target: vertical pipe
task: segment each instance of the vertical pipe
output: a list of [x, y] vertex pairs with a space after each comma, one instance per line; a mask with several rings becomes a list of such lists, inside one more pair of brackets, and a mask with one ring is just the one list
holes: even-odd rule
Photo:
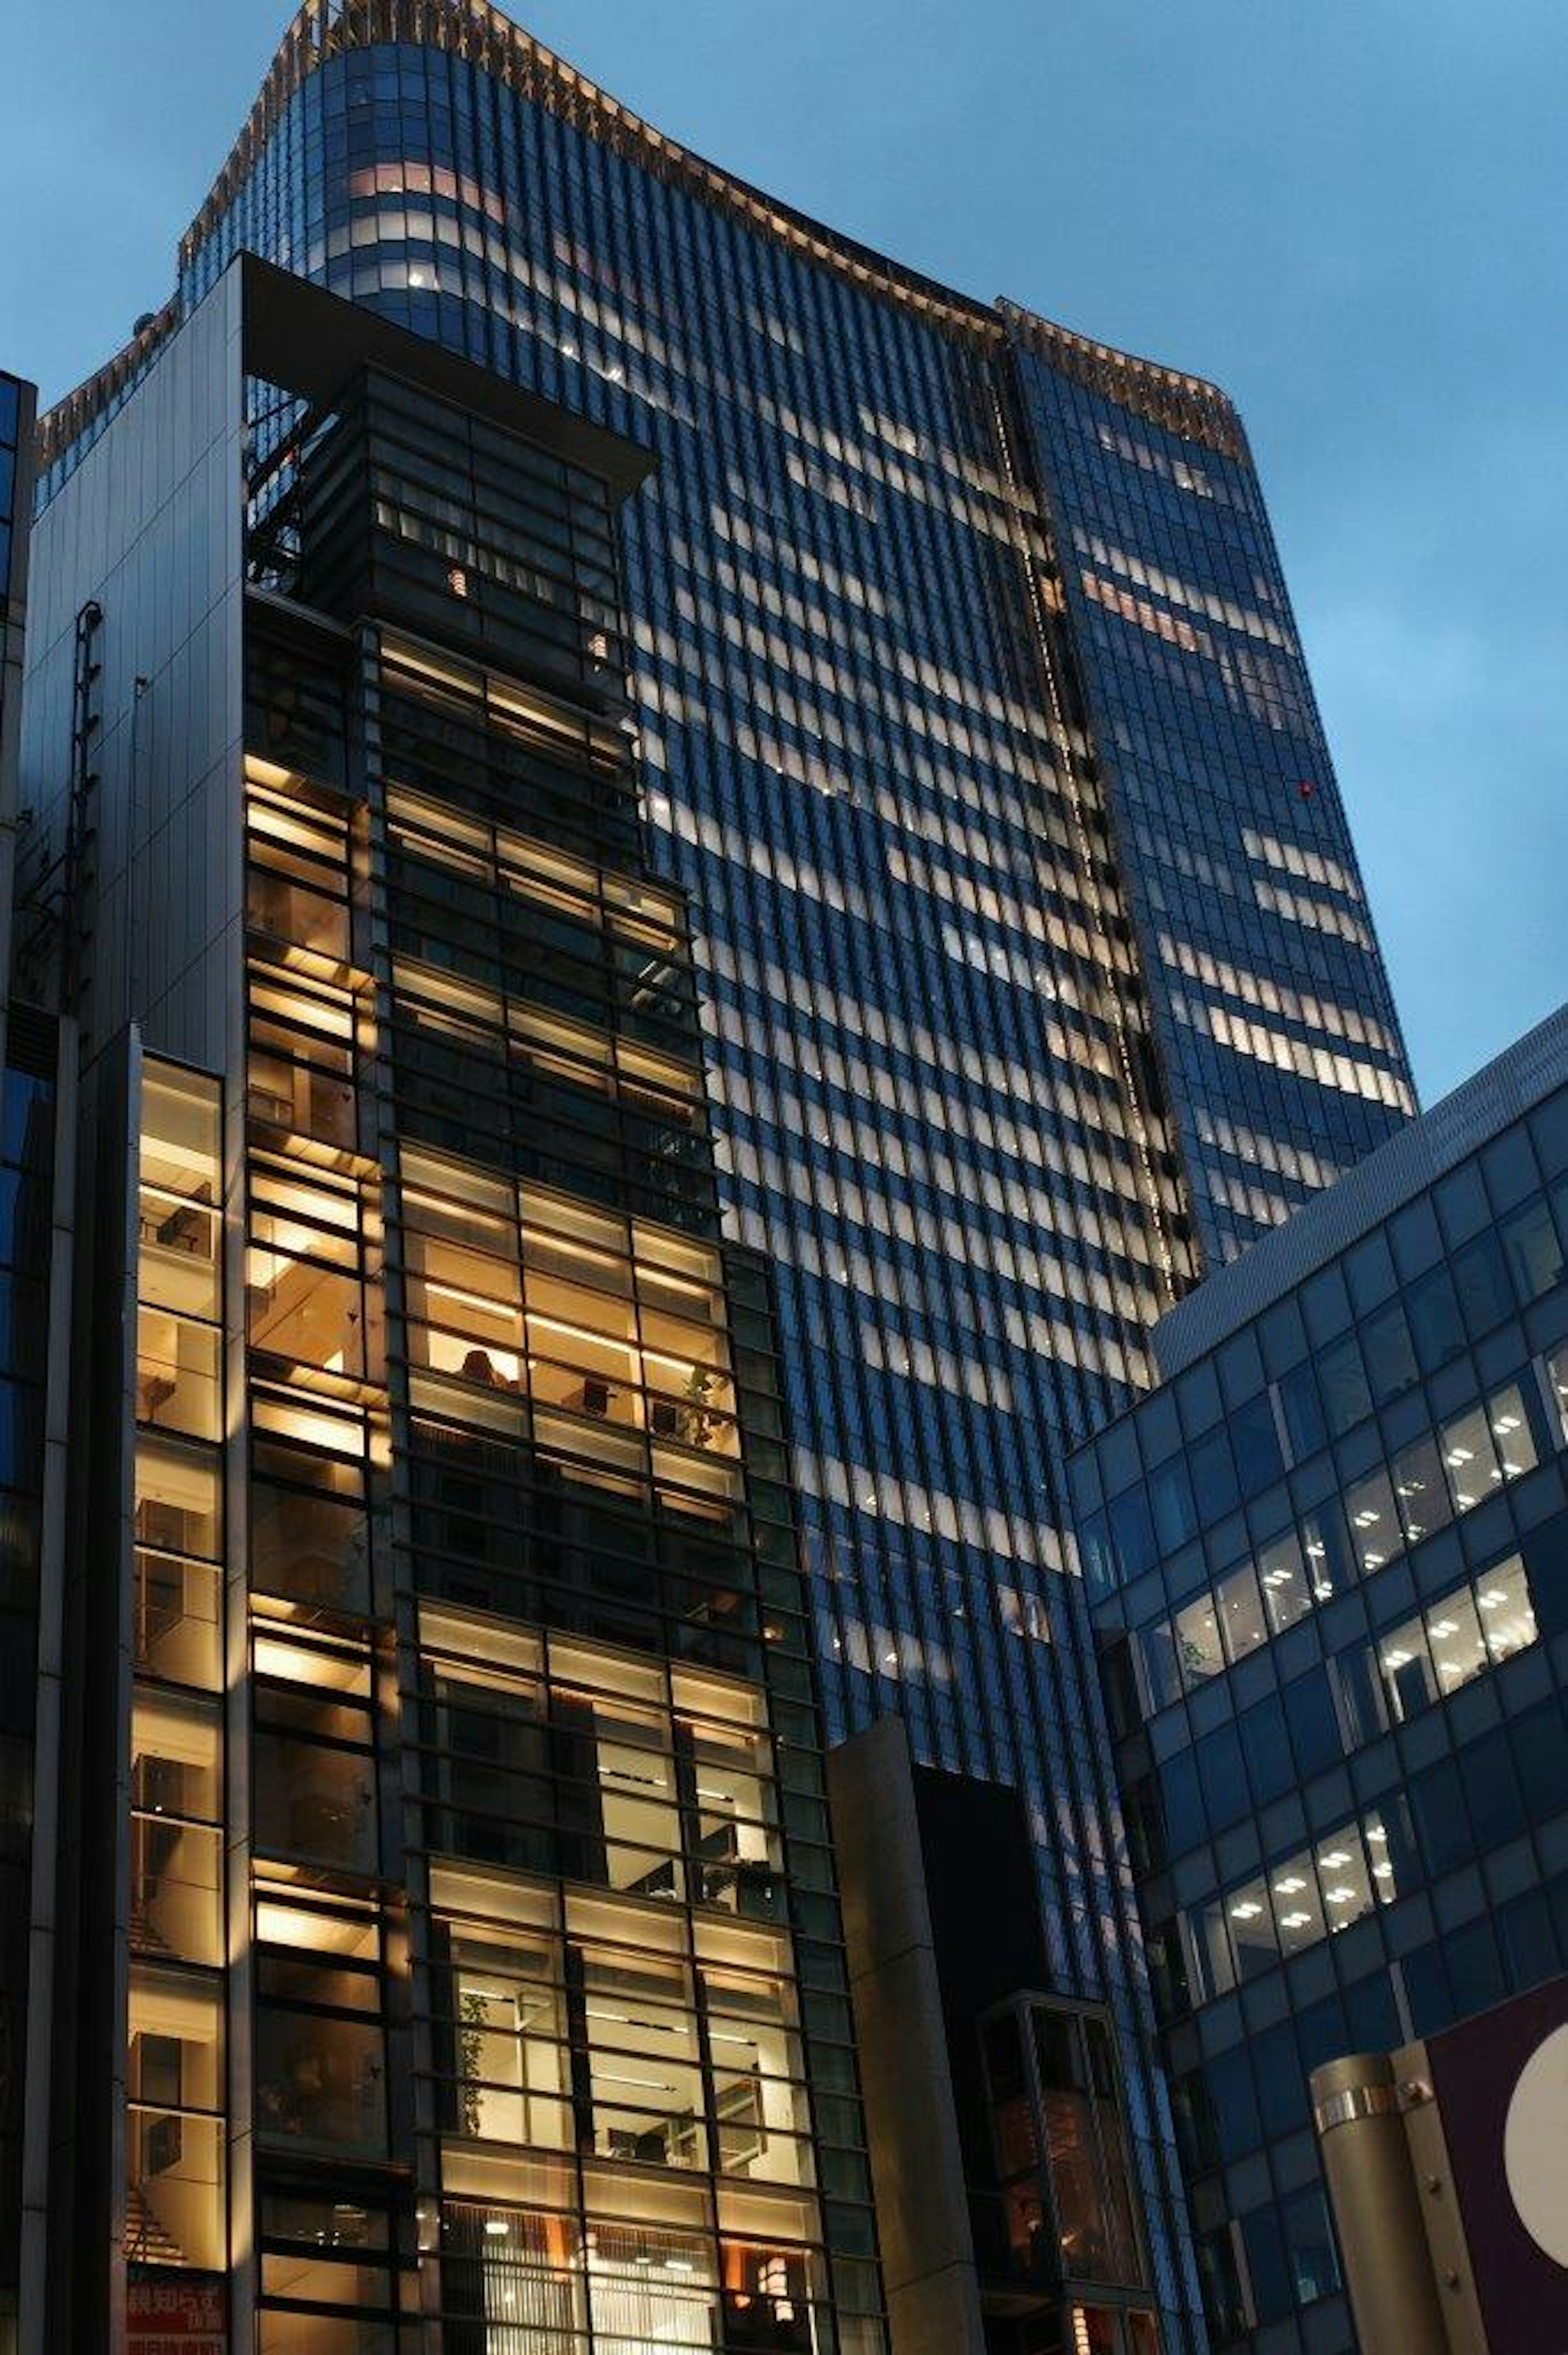
[[1442, 2355], [1449, 2342], [1424, 2225], [1393, 2061], [1386, 2055], [1353, 2055], [1323, 2065], [1309, 2079], [1314, 2118], [1362, 2355]]

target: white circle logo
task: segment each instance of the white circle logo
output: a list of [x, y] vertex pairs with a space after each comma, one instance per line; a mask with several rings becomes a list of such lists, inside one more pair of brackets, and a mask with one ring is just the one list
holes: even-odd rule
[[1504, 2158], [1509, 2190], [1522, 2224], [1542, 2250], [1556, 2264], [1568, 2269], [1568, 2024], [1554, 2030], [1535, 2051], [1520, 2073], [1510, 2101], [1505, 2126]]

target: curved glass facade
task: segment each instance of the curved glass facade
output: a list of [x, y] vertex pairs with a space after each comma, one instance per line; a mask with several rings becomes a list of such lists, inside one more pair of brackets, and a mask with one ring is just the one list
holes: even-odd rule
[[1206, 1263], [1228, 1259], [1381, 1142], [1414, 1106], [1401, 1037], [1262, 498], [1239, 424], [1209, 401], [1149, 414], [1126, 398], [1127, 365], [1109, 356], [1087, 368], [1057, 331], [1017, 314], [1018, 368], [1060, 567], [1060, 588], [1086, 687], [1089, 727], [1099, 757], [1193, 1212]]
[[[1031, 1809], [1046, 1944], [1057, 1992], [1116, 2010], [1156, 2287], [1171, 2346], [1195, 2344], [1197, 2302], [1162, 2086], [1150, 2058], [1136, 1934], [1088, 1636], [1064, 1536], [1063, 1456], [1149, 1378], [1142, 1334], [1178, 1290], [1387, 1133], [1412, 1103], [1402, 1050], [1251, 466], [1223, 396], [903, 273], [681, 153], [483, 7], [312, 3], [292, 27], [250, 124], [181, 251], [186, 307], [249, 248], [657, 450], [659, 471], [623, 518], [631, 688], [661, 863], [692, 893], [725, 1223], [773, 1260], [820, 1661], [834, 1734], [896, 1710], [923, 1761], [1022, 1786]], [[90, 389], [66, 405], [53, 448], [92, 429]]]

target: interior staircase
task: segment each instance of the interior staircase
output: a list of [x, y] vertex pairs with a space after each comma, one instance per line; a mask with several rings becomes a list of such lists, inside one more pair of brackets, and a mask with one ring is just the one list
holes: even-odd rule
[[131, 1946], [134, 1952], [154, 1956], [173, 1956], [175, 1950], [154, 1923], [146, 1901], [141, 1894], [133, 1891], [129, 1912], [129, 1934]]
[[185, 2252], [167, 2232], [141, 2188], [133, 2183], [126, 2187], [125, 2254], [129, 2261], [162, 2265], [184, 2266], [186, 2262]]

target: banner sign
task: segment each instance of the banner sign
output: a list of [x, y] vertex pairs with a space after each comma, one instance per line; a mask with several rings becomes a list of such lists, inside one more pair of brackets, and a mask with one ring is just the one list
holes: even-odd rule
[[1426, 2039], [1426, 2051], [1450, 2159], [1458, 2209], [1488, 2340], [1502, 2355], [1568, 2355], [1568, 1977], [1534, 1989], [1478, 2018]]
[[227, 2285], [221, 2277], [207, 2275], [170, 2274], [166, 2275], [144, 2275], [128, 2281], [127, 2331], [128, 2355], [228, 2355]]

